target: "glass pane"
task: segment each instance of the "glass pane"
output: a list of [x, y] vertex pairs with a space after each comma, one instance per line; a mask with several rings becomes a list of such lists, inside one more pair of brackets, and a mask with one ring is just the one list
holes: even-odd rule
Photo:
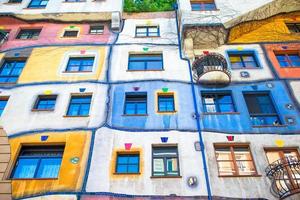
[[255, 168], [253, 162], [251, 161], [237, 161], [237, 166], [239, 171], [239, 175], [251, 175], [256, 174]]
[[138, 164], [139, 162], [139, 156], [129, 156], [128, 159], [128, 163], [131, 164]]
[[164, 160], [160, 158], [154, 158], [153, 161], [153, 169], [154, 175], [164, 175], [165, 170], [164, 169]]
[[57, 178], [58, 176], [62, 158], [45, 158], [41, 160], [38, 171], [37, 176], [37, 178]]
[[125, 106], [125, 114], [136, 114], [135, 111], [135, 103], [126, 103]]
[[117, 165], [117, 167], [116, 172], [119, 173], [127, 173], [127, 165]]
[[147, 62], [147, 70], [162, 70], [163, 69], [163, 65], [161, 61], [154, 61], [152, 62]]
[[178, 169], [177, 162], [177, 158], [171, 158], [167, 159], [167, 174], [172, 175], [178, 175]]
[[228, 162], [228, 161], [226, 162], [222, 161], [218, 161], [218, 166], [219, 174], [222, 175], [234, 175], [235, 173], [234, 167], [234, 163], [232, 162]]
[[231, 155], [231, 152], [229, 147], [226, 147], [222, 148], [217, 148], [215, 149], [216, 155], [216, 157], [218, 161], [221, 160], [231, 160], [233, 159]]
[[234, 106], [231, 104], [220, 104], [219, 106], [220, 112], [235, 112]]
[[216, 8], [215, 4], [213, 3], [204, 3], [205, 10], [211, 11], [209, 10], [215, 10]]
[[137, 114], [146, 114], [146, 103], [137, 103]]
[[136, 62], [130, 61], [128, 66], [128, 70], [145, 70], [145, 68], [146, 70], [145, 65], [146, 67], [145, 62]]
[[128, 173], [138, 173], [139, 171], [139, 166], [137, 165], [128, 165]]
[[16, 168], [14, 172], [13, 178], [34, 178], [34, 175], [37, 167], [38, 161], [38, 159], [24, 159], [20, 158], [18, 161]]
[[236, 161], [237, 160], [252, 160], [251, 154], [248, 148], [249, 147], [234, 147], [234, 152]]
[[73, 116], [74, 116], [78, 115], [79, 111], [80, 105], [71, 105], [68, 112], [68, 115]]
[[268, 159], [269, 164], [270, 164], [278, 160], [279, 158], [280, 160], [280, 155], [279, 151], [268, 151], [270, 152], [266, 152], [266, 155]]

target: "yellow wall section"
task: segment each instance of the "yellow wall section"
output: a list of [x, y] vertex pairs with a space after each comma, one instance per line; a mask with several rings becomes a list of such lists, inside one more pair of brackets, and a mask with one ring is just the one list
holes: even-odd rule
[[[47, 133], [24, 136], [10, 139], [10, 143], [12, 152], [12, 161], [10, 169], [12, 170], [14, 166], [21, 148], [22, 144], [30, 145], [34, 145], [65, 144], [65, 148], [58, 178], [56, 179], [28, 179], [12, 180], [12, 189], [13, 197], [16, 198], [42, 193], [52, 192], [59, 191], [80, 191], [82, 184], [88, 157], [90, 143], [91, 133], [87, 131], [75, 131], [73, 132], [51, 132]], [[70, 163], [70, 159], [77, 156], [80, 160], [77, 164]], [[41, 135], [48, 135], [49, 137], [47, 141], [41, 142]]]
[[231, 29], [228, 40], [229, 43], [250, 43], [263, 42], [296, 41], [300, 40], [300, 33], [292, 33], [291, 34], [285, 23], [300, 23], [300, 12], [297, 12], [288, 14], [275, 16], [265, 20], [243, 23]]
[[[33, 50], [19, 78], [18, 84], [19, 83], [46, 82], [49, 81], [69, 81], [90, 80], [94, 80], [98, 79], [102, 71], [106, 54], [105, 47], [99, 47], [81, 46], [79, 47], [55, 47], [37, 48]], [[98, 57], [98, 64], [96, 67], [94, 72], [90, 73], [62, 73], [63, 68], [60, 67], [67, 67], [62, 65], [67, 52], [80, 52], [80, 50], [93, 51], [97, 51]]]

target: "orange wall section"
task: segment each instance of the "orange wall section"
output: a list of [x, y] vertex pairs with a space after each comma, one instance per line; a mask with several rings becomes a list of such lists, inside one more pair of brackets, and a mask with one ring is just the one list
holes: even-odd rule
[[[57, 179], [19, 179], [21, 180], [12, 179], [12, 192], [14, 198], [19, 198], [32, 195], [50, 192], [63, 191], [79, 191], [82, 187], [89, 151], [91, 132], [87, 131], [71, 131], [69, 132], [51, 132], [40, 134], [36, 134], [23, 136], [10, 139], [10, 143], [12, 152], [12, 162], [10, 165], [10, 170], [12, 171], [18, 156], [20, 150], [22, 145], [46, 145], [65, 144], [65, 149], [63, 155], [60, 171]], [[79, 157], [79, 161], [76, 165], [70, 161], [74, 157]], [[49, 135], [48, 140], [41, 142], [41, 135]]]
[[269, 42], [295, 41], [300, 41], [300, 33], [291, 33], [287, 27], [285, 23], [300, 23], [300, 12], [288, 13], [290, 14], [278, 15], [264, 20], [258, 21], [254, 21], [243, 23], [232, 28], [231, 29], [229, 34], [228, 43], [248, 43]]
[[266, 50], [268, 58], [269, 58], [277, 73], [281, 78], [300, 78], [300, 67], [286, 67], [284, 68], [280, 67], [280, 65], [275, 55], [275, 52], [283, 52], [287, 51], [298, 52], [300, 55], [300, 43], [291, 43], [289, 44], [265, 44], [264, 46]]

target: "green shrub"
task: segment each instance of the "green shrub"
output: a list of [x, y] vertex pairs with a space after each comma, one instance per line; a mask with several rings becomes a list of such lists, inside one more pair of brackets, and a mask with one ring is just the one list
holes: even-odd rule
[[176, 0], [125, 0], [124, 5], [124, 11], [127, 12], [151, 12], [164, 11], [168, 11], [173, 10], [173, 4], [176, 3]]

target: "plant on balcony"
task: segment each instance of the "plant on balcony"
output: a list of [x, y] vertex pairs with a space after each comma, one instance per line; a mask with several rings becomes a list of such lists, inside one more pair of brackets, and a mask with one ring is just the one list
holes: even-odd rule
[[127, 12], [149, 12], [168, 11], [173, 10], [173, 4], [177, 1], [175, 0], [125, 0], [124, 3], [124, 11]]

